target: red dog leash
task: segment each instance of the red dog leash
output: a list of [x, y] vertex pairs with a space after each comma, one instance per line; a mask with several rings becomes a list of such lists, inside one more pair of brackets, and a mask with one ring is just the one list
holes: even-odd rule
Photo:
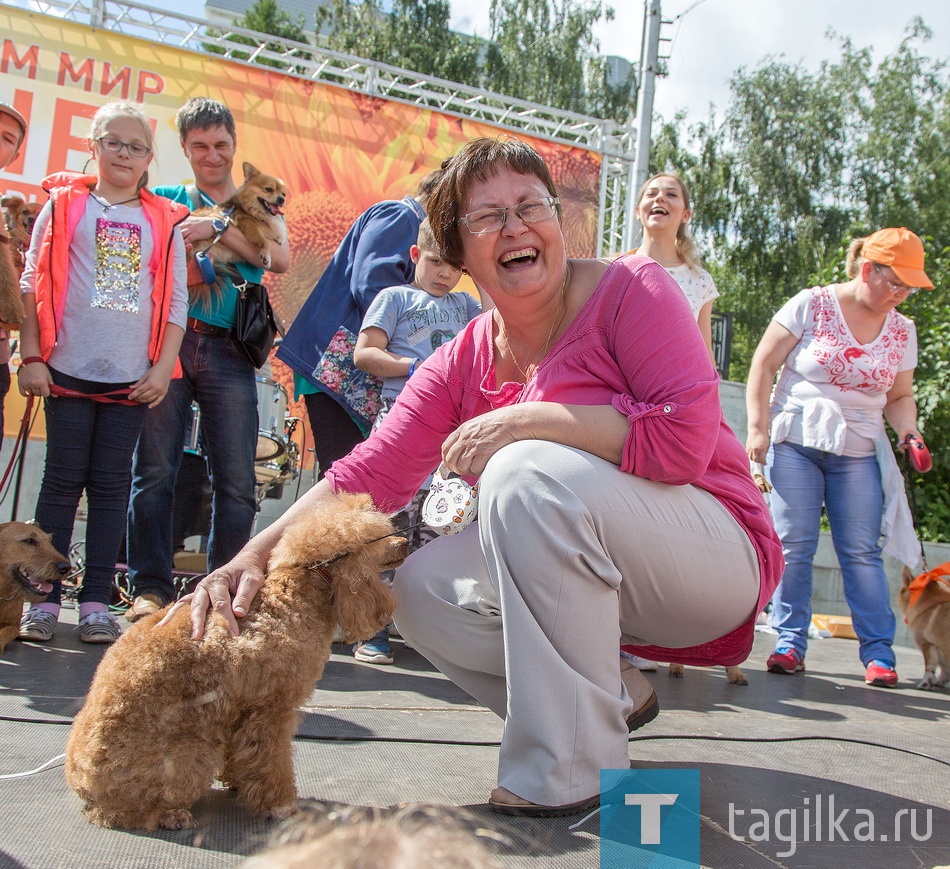
[[142, 403], [128, 398], [132, 388], [125, 388], [108, 392], [89, 394], [54, 384], [50, 384], [50, 392], [52, 396], [90, 399], [102, 403], [120, 404], [130, 406], [138, 406]]
[[[104, 403], [115, 403], [130, 406], [138, 406], [142, 403], [127, 398], [132, 388], [125, 388], [99, 394], [87, 394], [51, 383], [50, 388], [51, 395], [61, 397], [84, 398]], [[11, 457], [0, 481], [0, 492], [3, 491], [8, 479], [20, 456], [21, 448], [31, 427], [30, 419], [35, 398], [35, 394], [28, 394], [26, 398], [24, 413], [22, 417]]]
[[27, 395], [24, 413], [22, 418], [17, 436], [15, 441], [11, 458], [0, 482], [0, 491], [4, 491], [7, 481], [20, 456], [21, 446], [24, 442], [28, 432], [31, 427], [30, 418], [34, 401], [34, 395]]

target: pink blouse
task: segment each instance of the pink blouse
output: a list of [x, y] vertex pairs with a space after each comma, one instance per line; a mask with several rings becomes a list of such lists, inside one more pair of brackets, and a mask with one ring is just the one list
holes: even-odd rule
[[[685, 297], [665, 270], [646, 256], [623, 256], [610, 265], [584, 307], [549, 352], [528, 385], [508, 381], [496, 386], [491, 312], [482, 315], [417, 369], [381, 427], [326, 473], [334, 491], [368, 491], [381, 510], [394, 512], [408, 503], [418, 486], [441, 460], [441, 443], [463, 422], [496, 408], [526, 401], [547, 401], [585, 406], [610, 404], [628, 417], [630, 425], [619, 470], [671, 485], [695, 485], [716, 497], [746, 531], [759, 557], [761, 580], [758, 612], [767, 603], [782, 574], [781, 544], [774, 531], [764, 499], [750, 477], [747, 454], [724, 419], [719, 400], [719, 381]], [[740, 664], [752, 646], [754, 614], [746, 626], [710, 644], [677, 650], [643, 647], [650, 659], [702, 664]]]

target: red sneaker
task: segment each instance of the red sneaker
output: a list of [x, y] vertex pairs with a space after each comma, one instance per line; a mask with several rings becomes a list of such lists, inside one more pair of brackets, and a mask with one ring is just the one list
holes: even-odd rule
[[767, 664], [767, 670], [774, 673], [791, 674], [805, 670], [804, 656], [792, 647], [781, 647], [776, 649], [768, 659]]
[[897, 687], [898, 681], [898, 676], [894, 667], [884, 661], [874, 660], [867, 666], [865, 678], [865, 682], [870, 685], [891, 688]]

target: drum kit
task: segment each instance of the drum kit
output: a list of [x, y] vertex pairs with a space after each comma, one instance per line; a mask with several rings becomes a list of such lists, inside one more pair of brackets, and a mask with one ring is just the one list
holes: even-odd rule
[[[256, 382], [259, 424], [255, 456], [256, 493], [258, 505], [266, 498], [281, 498], [283, 485], [296, 479], [299, 474], [299, 447], [292, 437], [301, 419], [287, 415], [288, 395], [286, 389], [279, 383], [258, 373], [255, 378]], [[205, 454], [201, 436], [201, 414], [197, 403], [192, 403], [192, 414], [184, 448], [185, 452], [204, 458]]]

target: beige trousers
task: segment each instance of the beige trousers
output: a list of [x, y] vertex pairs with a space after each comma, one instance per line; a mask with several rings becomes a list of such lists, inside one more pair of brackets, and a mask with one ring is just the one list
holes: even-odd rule
[[503, 448], [491, 459], [481, 479], [478, 521], [456, 536], [439, 538], [414, 553], [397, 572], [394, 586], [400, 601], [395, 619], [401, 633], [446, 676], [506, 720], [499, 760], [498, 784], [524, 799], [544, 805], [563, 805], [591, 797], [599, 791], [599, 770], [629, 767], [626, 719], [650, 692], [645, 678], [633, 668], [620, 669], [619, 645], [627, 640], [680, 648], [710, 641], [730, 632], [750, 617], [759, 595], [759, 569], [754, 549], [744, 530], [714, 497], [692, 486], [669, 486], [622, 473], [616, 466], [583, 451], [548, 442], [523, 440]]

